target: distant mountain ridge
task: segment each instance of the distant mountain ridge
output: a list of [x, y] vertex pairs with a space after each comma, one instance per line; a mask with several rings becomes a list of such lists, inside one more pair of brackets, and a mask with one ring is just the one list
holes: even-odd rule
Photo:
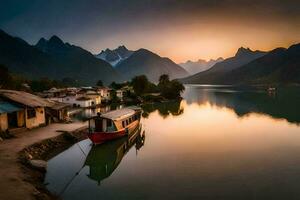
[[164, 74], [168, 74], [171, 79], [184, 77], [188, 75], [188, 72], [168, 58], [164, 58], [148, 50], [144, 49], [140, 49], [135, 51], [132, 55], [118, 65], [116, 66], [116, 70], [125, 77], [126, 81], [138, 75], [146, 75], [152, 81], [157, 82], [160, 75]]
[[184, 63], [180, 63], [178, 64], [182, 67], [192, 75], [200, 72], [208, 70], [210, 68], [217, 63], [222, 61], [225, 60], [221, 57], [217, 58], [219, 59], [211, 59], [208, 61], [202, 59], [198, 59], [200, 60], [194, 62], [190, 60]]
[[[300, 84], [300, 43], [292, 45], [287, 49], [285, 48], [277, 48], [267, 53], [258, 52], [258, 51], [250, 53], [247, 49], [242, 49], [238, 51], [235, 57], [231, 58], [231, 63], [237, 63], [236, 60], [239, 56], [251, 55], [252, 59], [254, 54], [259, 54], [254, 57], [258, 57], [240, 66], [236, 65], [226, 70], [222, 69], [223, 66], [228, 66], [221, 63], [216, 64], [214, 67], [207, 71], [180, 80], [184, 83], [203, 84], [283, 84], [296, 83]], [[212, 70], [215, 66], [216, 68], [218, 64], [221, 64], [221, 68]]]
[[234, 84], [262, 84], [285, 83], [300, 83], [300, 43], [289, 46], [289, 48], [277, 48], [271, 51], [265, 55], [248, 63], [237, 69], [230, 71], [227, 75], [227, 77], [232, 77], [229, 81], [226, 77], [222, 77], [222, 82]]
[[234, 56], [226, 59], [221, 62], [216, 63], [214, 66], [207, 70], [193, 75], [185, 78], [181, 80], [183, 83], [191, 83], [208, 84], [212, 84], [219, 83], [220, 77], [221, 77], [228, 72], [238, 68], [252, 61], [265, 55], [266, 53], [267, 52], [259, 51], [252, 51], [251, 49], [242, 47], [240, 48], [239, 48]]
[[113, 66], [115, 66], [119, 64], [124, 60], [126, 59], [134, 53], [134, 51], [129, 50], [123, 45], [113, 50], [108, 49], [108, 48], [104, 51], [103, 49], [99, 54], [95, 55], [98, 58], [104, 60], [108, 62]]
[[112, 67], [109, 63], [96, 58], [89, 52], [79, 47], [65, 43], [55, 35], [48, 40], [43, 38], [34, 46], [32, 46], [20, 38], [12, 37], [0, 29], [0, 64], [7, 66], [9, 70], [15, 73], [21, 74], [29, 78], [34, 79], [45, 77], [52, 79], [59, 80], [65, 78], [72, 78], [79, 81], [83, 84], [90, 85], [94, 85], [99, 79], [108, 84], [115, 80], [121, 79], [121, 77]]

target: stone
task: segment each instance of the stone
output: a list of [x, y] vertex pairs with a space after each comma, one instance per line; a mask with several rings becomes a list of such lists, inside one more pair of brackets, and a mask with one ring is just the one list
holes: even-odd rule
[[0, 142], [3, 141], [2, 137], [0, 137]]
[[33, 156], [32, 155], [28, 153], [27, 156], [28, 159], [31, 160], [33, 159]]
[[32, 167], [38, 170], [42, 171], [46, 171], [47, 169], [47, 162], [43, 160], [30, 160], [29, 163], [31, 166]]

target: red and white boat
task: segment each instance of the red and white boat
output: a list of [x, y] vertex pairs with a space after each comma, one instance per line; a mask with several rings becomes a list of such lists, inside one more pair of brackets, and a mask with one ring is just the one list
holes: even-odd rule
[[124, 108], [117, 110], [112, 111], [90, 118], [89, 121], [89, 127], [88, 138], [95, 144], [99, 144], [128, 135], [138, 129], [140, 125], [141, 113], [142, 111], [140, 107], [131, 106], [131, 107]]

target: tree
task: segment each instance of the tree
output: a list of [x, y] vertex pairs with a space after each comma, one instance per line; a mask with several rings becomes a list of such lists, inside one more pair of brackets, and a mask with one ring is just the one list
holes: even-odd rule
[[164, 74], [160, 76], [159, 79], [159, 85], [169, 84], [168, 83], [170, 82], [169, 75], [165, 74]]
[[103, 84], [102, 80], [98, 80], [96, 84], [96, 86], [98, 86], [102, 87], [103, 85]]
[[185, 88], [184, 88], [183, 84], [182, 84], [176, 80], [173, 80], [168, 83], [164, 85], [160, 88], [161, 92], [161, 95], [166, 98], [169, 99], [179, 98], [181, 94], [181, 92], [183, 92]]
[[12, 77], [10, 73], [9, 72], [8, 68], [3, 65], [0, 65], [0, 88], [10, 88], [11, 82], [12, 84]]
[[131, 83], [134, 91], [136, 95], [141, 95], [147, 92], [148, 87], [149, 83], [149, 82], [146, 76], [144, 75], [139, 75], [141, 76], [137, 76], [132, 79]]

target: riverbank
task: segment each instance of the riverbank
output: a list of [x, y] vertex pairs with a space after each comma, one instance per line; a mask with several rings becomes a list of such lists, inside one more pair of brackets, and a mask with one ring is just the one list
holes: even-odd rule
[[20, 200], [45, 199], [51, 199], [56, 198], [49, 194], [42, 184], [43, 173], [37, 170], [34, 170], [28, 167], [26, 160], [31, 159], [46, 159], [62, 151], [62, 148], [66, 148], [81, 138], [82, 133], [81, 130], [88, 124], [81, 122], [75, 122], [77, 123], [65, 124], [52, 124], [46, 127], [44, 127], [26, 131], [18, 134], [14, 138], [6, 140], [0, 142], [0, 178], [1, 176], [0, 185], [1, 191], [6, 191], [0, 193], [0, 199]]

